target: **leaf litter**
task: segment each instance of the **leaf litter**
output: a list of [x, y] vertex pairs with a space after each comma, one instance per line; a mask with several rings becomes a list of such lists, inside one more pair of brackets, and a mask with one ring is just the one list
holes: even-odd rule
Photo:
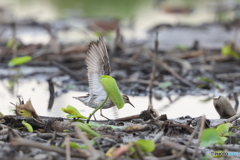
[[[202, 32], [198, 28], [205, 28], [208, 33], [212, 35], [212, 27], [219, 29], [224, 33], [224, 25], [218, 24], [204, 24], [195, 28], [191, 26], [175, 26], [167, 30], [169, 37], [176, 38], [176, 42], [169, 38], [163, 39], [162, 30], [156, 27], [151, 28], [150, 36], [154, 38], [157, 31], [160, 42], [158, 46], [150, 47], [154, 44], [151, 40], [147, 42], [125, 43], [121, 39], [122, 35], [117, 31], [116, 37], [111, 39], [117, 42], [113, 48], [115, 52], [110, 57], [114, 71], [112, 75], [118, 82], [122, 92], [131, 95], [149, 95], [150, 103], [146, 111], [136, 111], [139, 113], [130, 117], [123, 117], [119, 120], [99, 121], [91, 121], [88, 125], [80, 112], [69, 112], [68, 118], [49, 117], [39, 116], [36, 112], [30, 100], [25, 103], [19, 99], [19, 104], [14, 104], [16, 115], [1, 115], [0, 155], [1, 159], [71, 159], [106, 159], [148, 159], [152, 160], [159, 159], [176, 159], [180, 158], [187, 159], [214, 159], [210, 152], [219, 150], [231, 152], [233, 156], [227, 158], [239, 159], [239, 126], [238, 113], [228, 114], [229, 102], [217, 102], [216, 108], [220, 108], [226, 119], [210, 120], [203, 116], [194, 118], [187, 116], [169, 120], [166, 115], [158, 115], [151, 103], [151, 98], [161, 99], [168, 96], [170, 103], [172, 94], [184, 95], [188, 94], [201, 95], [207, 92], [207, 97], [211, 100], [215, 93], [227, 93], [236, 103], [234, 107], [236, 111], [240, 84], [239, 63], [239, 52], [235, 42], [222, 46], [216, 41], [212, 47], [207, 47], [210, 42], [208, 38], [201, 39]], [[51, 82], [54, 77], [59, 77], [64, 74], [70, 77], [62, 88], [63, 91], [68, 89], [67, 84], [73, 78], [75, 86], [86, 86], [87, 79], [84, 61], [87, 48], [86, 43], [66, 44], [60, 44], [51, 32], [48, 32], [52, 40], [48, 45], [34, 44], [27, 45], [13, 40], [6, 41], [0, 56], [1, 62], [5, 67], [21, 65], [32, 67], [41, 66], [54, 67], [54, 70], [43, 71], [42, 68], [36, 72], [23, 73], [16, 70], [12, 72], [0, 72], [0, 78], [26, 77], [39, 75], [46, 75], [46, 80]], [[212, 128], [207, 138], [214, 136], [209, 140], [212, 144], [205, 144], [208, 148], [200, 147], [201, 134], [205, 134], [204, 128]], [[197, 37], [190, 37], [192, 45], [182, 45], [178, 44], [184, 36], [180, 37], [176, 32], [180, 30], [183, 35], [193, 36], [198, 35], [197, 40], [192, 41]], [[218, 134], [214, 128], [226, 123], [229, 127], [223, 127], [224, 133]], [[49, 31], [45, 24], [36, 23], [36, 25]], [[48, 102], [54, 102], [54, 90], [50, 91], [52, 99]], [[16, 54], [17, 49], [19, 57], [11, 59]], [[218, 145], [220, 139], [223, 145]], [[50, 29], [57, 29], [50, 25]], [[26, 27], [31, 25], [25, 22]], [[86, 91], [87, 87], [80, 89]], [[225, 41], [224, 36], [220, 41]], [[14, 22], [15, 26], [20, 22]]]

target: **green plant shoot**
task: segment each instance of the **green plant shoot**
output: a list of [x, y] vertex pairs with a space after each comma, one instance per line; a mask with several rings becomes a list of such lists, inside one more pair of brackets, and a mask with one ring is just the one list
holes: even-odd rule
[[80, 114], [80, 112], [74, 107], [70, 105], [69, 105], [65, 108], [61, 108], [63, 112], [70, 114], [65, 117], [69, 118], [75, 118], [88, 119], [88, 118]]
[[8, 62], [8, 66], [10, 67], [18, 65], [21, 65], [28, 62], [32, 60], [32, 57], [30, 56], [25, 56], [21, 57], [16, 57], [12, 59]]
[[226, 45], [222, 47], [221, 51], [222, 55], [223, 55], [235, 58], [235, 59], [239, 59], [240, 57], [240, 55], [235, 51], [234, 51], [230, 45]]
[[163, 82], [158, 85], [158, 87], [159, 87], [163, 89], [165, 89], [173, 85], [174, 84], [170, 81], [165, 81], [167, 82]]
[[29, 132], [33, 132], [33, 129], [31, 125], [23, 120], [22, 123], [28, 131]]
[[[83, 144], [79, 144], [75, 142], [70, 142], [70, 147], [73, 149], [79, 149], [77, 148], [86, 149], [89, 148], [87, 146]], [[94, 139], [90, 141], [91, 145], [95, 145], [96, 143], [96, 142]], [[64, 147], [67, 145], [63, 144], [60, 146], [64, 148]]]
[[218, 131], [214, 128], [207, 128], [209, 129], [205, 129], [203, 130], [200, 142], [200, 146], [205, 147], [206, 147], [213, 144], [218, 144], [223, 145], [227, 139], [228, 138], [220, 136], [219, 131]]
[[152, 152], [155, 148], [155, 144], [153, 140], [149, 140], [139, 139], [134, 143], [139, 146], [143, 152]]
[[16, 110], [18, 114], [27, 118], [31, 118], [32, 117], [32, 113], [29, 111], [25, 109], [16, 109]]
[[89, 125], [88, 125], [84, 123], [85, 124], [81, 123], [78, 123], [77, 126], [78, 127], [83, 131], [87, 133], [89, 137], [101, 137], [101, 135], [96, 132], [89, 127]]
[[11, 39], [7, 41], [6, 48], [13, 48], [15, 44], [15, 41]]
[[225, 137], [233, 136], [233, 133], [231, 132], [229, 132], [230, 126], [231, 128], [231, 123], [224, 123], [226, 124], [222, 124], [217, 127], [216, 130], [219, 132], [220, 136]]
[[107, 94], [112, 101], [117, 107], [119, 109], [121, 109], [124, 105], [124, 101], [120, 91], [118, 87], [115, 79], [108, 75], [102, 75], [100, 78], [100, 82], [102, 85]]
[[223, 145], [227, 139], [226, 137], [232, 136], [234, 134], [231, 132], [229, 132], [229, 130], [231, 126], [231, 124], [230, 123], [227, 123], [219, 125], [216, 129], [214, 128], [210, 128], [203, 130], [202, 137], [201, 136], [201, 141], [200, 145], [204, 147], [206, 147], [213, 144], [218, 144]]

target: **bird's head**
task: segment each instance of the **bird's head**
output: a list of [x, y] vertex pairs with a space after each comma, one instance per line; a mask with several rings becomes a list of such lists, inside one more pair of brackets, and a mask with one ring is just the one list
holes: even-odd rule
[[123, 99], [125, 103], [129, 103], [131, 105], [135, 108], [134, 106], [130, 101], [128, 96], [126, 95], [122, 95]]

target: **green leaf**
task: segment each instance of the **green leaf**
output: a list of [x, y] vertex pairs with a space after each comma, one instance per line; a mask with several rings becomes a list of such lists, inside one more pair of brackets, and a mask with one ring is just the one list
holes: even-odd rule
[[18, 65], [21, 65], [28, 62], [32, 60], [32, 57], [30, 56], [25, 56], [21, 57], [17, 57], [12, 59], [8, 62], [8, 66], [10, 67]]
[[234, 133], [230, 132], [227, 132], [226, 134], [225, 132], [223, 136], [226, 137], [234, 136]]
[[[88, 148], [85, 144], [81, 144], [80, 143], [79, 148], [83, 149], [87, 149]], [[91, 145], [95, 145], [96, 144], [96, 140], [94, 139], [93, 138], [90, 142]]]
[[22, 123], [28, 131], [29, 132], [33, 132], [33, 129], [31, 125], [23, 120]]
[[202, 133], [200, 146], [205, 147], [206, 147], [213, 144], [219, 144], [221, 145], [225, 143], [223, 142], [225, 142], [227, 138], [225, 137], [220, 137], [220, 135], [218, 131], [216, 129], [212, 128], [210, 128], [203, 130], [203, 133]]
[[227, 123], [219, 125], [216, 129], [220, 134], [221, 135], [222, 135], [227, 132], [228, 132], [231, 125], [231, 123]]
[[[78, 144], [75, 142], [70, 142], [70, 147], [74, 149], [78, 149], [79, 148], [83, 149], [87, 149], [87, 146], [83, 144]], [[94, 140], [92, 140], [90, 141], [91, 145], [97, 144], [96, 143], [96, 141]], [[63, 144], [62, 143], [61, 147], [65, 147], [67, 145]]]
[[154, 144], [153, 140], [146, 140], [140, 139], [136, 141], [135, 144], [139, 146], [142, 150], [144, 152], [152, 152], [155, 148], [155, 142]]
[[64, 129], [64, 130], [62, 131], [66, 133], [70, 131], [68, 129]]
[[70, 115], [66, 115], [67, 118], [77, 118], [76, 115], [68, 114]]
[[213, 97], [208, 97], [199, 101], [203, 102], [207, 102], [212, 101]]
[[219, 142], [217, 144], [223, 145], [227, 139], [227, 137], [220, 137]]
[[172, 82], [168, 81], [167, 82], [163, 82], [158, 85], [158, 87], [163, 88], [164, 89], [169, 87], [172, 86]]
[[226, 45], [222, 47], [221, 51], [222, 55], [223, 55], [235, 58], [235, 59], [239, 59], [240, 57], [240, 55], [235, 51], [234, 51], [230, 45]]
[[65, 117], [69, 118], [75, 118], [88, 119], [88, 118], [80, 114], [80, 112], [74, 107], [70, 105], [69, 105], [65, 108], [61, 108], [63, 112], [70, 114]]
[[188, 48], [186, 46], [180, 45], [176, 45], [174, 48], [181, 51], [186, 51]]
[[70, 147], [74, 149], [80, 148], [80, 145], [74, 142], [70, 142]]
[[13, 48], [14, 44], [15, 44], [14, 40], [11, 39], [7, 41], [6, 48]]
[[63, 112], [64, 111], [66, 113], [73, 115], [79, 115], [80, 113], [76, 108], [70, 105], [69, 105], [65, 108], [61, 108]]
[[213, 80], [210, 79], [206, 77], [199, 77], [199, 80], [203, 81], [207, 83], [214, 83]]
[[85, 123], [78, 123], [77, 125], [81, 130], [85, 132], [90, 136], [97, 137], [101, 137], [101, 135], [94, 131]]
[[27, 118], [31, 118], [32, 116], [32, 112], [25, 109], [20, 109], [16, 108], [16, 110], [18, 114]]
[[197, 86], [197, 88], [203, 88], [211, 84], [220, 91], [223, 91], [223, 89], [216, 83], [211, 79], [210, 79], [206, 77], [199, 77], [197, 78], [201, 81], [204, 81], [205, 83], [201, 85]]
[[106, 75], [102, 75], [100, 78], [100, 81], [104, 89], [109, 97], [117, 107], [119, 109], [121, 109], [124, 105], [124, 101], [120, 91], [118, 87], [115, 79], [110, 76]]
[[235, 135], [231, 132], [229, 132], [230, 126], [231, 128], [231, 123], [227, 123], [219, 125], [216, 129], [218, 131], [221, 136], [226, 136], [227, 137]]

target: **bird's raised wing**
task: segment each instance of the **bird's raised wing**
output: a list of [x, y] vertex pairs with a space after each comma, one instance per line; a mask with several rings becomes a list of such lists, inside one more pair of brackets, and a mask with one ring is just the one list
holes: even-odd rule
[[89, 91], [90, 95], [101, 95], [105, 96], [106, 94], [100, 82], [100, 76], [103, 75], [109, 75], [111, 71], [108, 54], [106, 46], [102, 37], [100, 37], [98, 41], [95, 43], [96, 42], [91, 42], [88, 50], [87, 53], [86, 61], [88, 72]]

